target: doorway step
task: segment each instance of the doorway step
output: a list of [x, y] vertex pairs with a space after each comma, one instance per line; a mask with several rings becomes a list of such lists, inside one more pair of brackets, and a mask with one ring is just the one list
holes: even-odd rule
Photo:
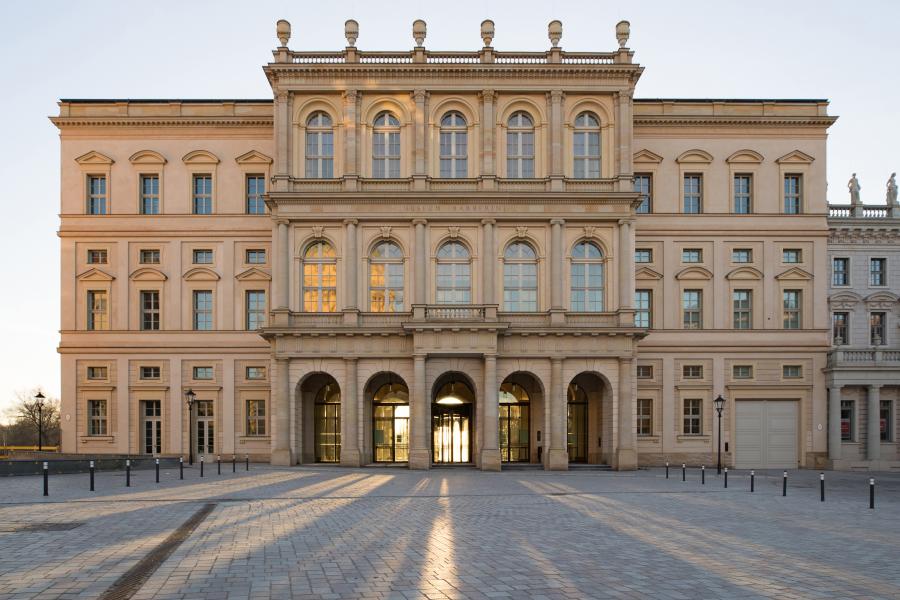
[[544, 466], [540, 463], [510, 462], [505, 462], [501, 464], [501, 471], [530, 471], [543, 470]]
[[574, 463], [570, 463], [568, 466], [568, 470], [573, 471], [612, 471], [612, 466], [605, 464], [596, 464]]

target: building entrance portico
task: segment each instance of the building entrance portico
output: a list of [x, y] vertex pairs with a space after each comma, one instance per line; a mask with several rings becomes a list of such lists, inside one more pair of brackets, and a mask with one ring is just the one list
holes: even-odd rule
[[476, 399], [467, 377], [461, 373], [452, 372], [441, 375], [436, 384], [431, 409], [432, 435], [432, 463], [437, 464], [469, 464], [473, 462], [473, 444], [475, 432], [474, 410]]

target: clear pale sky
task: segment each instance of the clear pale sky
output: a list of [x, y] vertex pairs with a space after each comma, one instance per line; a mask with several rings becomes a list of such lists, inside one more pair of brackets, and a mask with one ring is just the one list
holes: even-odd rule
[[884, 184], [892, 170], [900, 170], [900, 87], [897, 70], [900, 53], [900, 1], [760, 0], [749, 2], [672, 0], [650, 1], [390, 1], [158, 1], [136, 5], [121, 1], [33, 1], [0, 3], [0, 23], [6, 24], [0, 42], [0, 167], [4, 184], [2, 228], [3, 292], [0, 296], [0, 411], [11, 402], [15, 391], [41, 385], [49, 395], [58, 396], [59, 258], [58, 252], [59, 146], [57, 131], [46, 117], [56, 113], [58, 98], [271, 98], [271, 92], [261, 69], [276, 45], [275, 21], [284, 17], [293, 25], [292, 49], [343, 49], [343, 22], [352, 17], [360, 23], [359, 49], [411, 49], [411, 22], [420, 17], [428, 23], [427, 49], [480, 49], [479, 25], [485, 17], [496, 21], [495, 49], [501, 50], [543, 50], [549, 47], [546, 23], [555, 18], [563, 22], [563, 49], [606, 52], [615, 48], [614, 26], [621, 18], [631, 21], [630, 46], [646, 69], [638, 85], [636, 97], [828, 98], [839, 121], [831, 128], [828, 152], [829, 202], [848, 202], [846, 183], [852, 171], [858, 172], [864, 203], [884, 203]]

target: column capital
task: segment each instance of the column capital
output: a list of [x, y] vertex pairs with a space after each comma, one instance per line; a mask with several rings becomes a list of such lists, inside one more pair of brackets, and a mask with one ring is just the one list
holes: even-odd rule
[[416, 102], [423, 102], [429, 97], [429, 93], [425, 89], [417, 88], [412, 91], [410, 95]]
[[274, 99], [279, 102], [286, 102], [289, 96], [289, 92], [285, 90], [277, 90], [274, 94]]
[[345, 219], [343, 222], [344, 225], [357, 225], [359, 221], [356, 219]]
[[343, 361], [350, 363], [354, 363], [358, 361], [359, 357], [355, 356], [345, 356]]
[[554, 357], [550, 357], [551, 363], [552, 364], [560, 364], [562, 363], [564, 359], [563, 357], [559, 357], [553, 356]]
[[563, 219], [551, 219], [550, 222], [551, 225], [561, 225], [559, 226], [565, 225], [565, 220]]
[[351, 102], [355, 101], [358, 95], [358, 90], [354, 89], [347, 89], [342, 93], [342, 97], [346, 100]]
[[620, 219], [616, 222], [620, 225], [626, 225], [633, 226], [635, 222], [635, 219], [631, 218], [622, 218], [624, 219]]
[[497, 95], [496, 91], [492, 89], [485, 89], [478, 93], [478, 97], [483, 101], [492, 101], [496, 99]]
[[287, 226], [291, 222], [287, 219], [279, 218], [280, 219], [275, 219], [275, 223], [280, 226], [282, 225]]
[[492, 225], [496, 224], [496, 220], [494, 219], [487, 218], [481, 220], [481, 224], [484, 225]]
[[427, 224], [427, 220], [423, 218], [417, 218], [412, 220], [413, 225], [425, 225]]
[[561, 102], [565, 97], [565, 93], [561, 90], [555, 89], [550, 91], [546, 93], [547, 98], [553, 102]]
[[885, 386], [882, 384], [868, 384], [867, 387], [870, 391], [880, 391], [880, 389]]

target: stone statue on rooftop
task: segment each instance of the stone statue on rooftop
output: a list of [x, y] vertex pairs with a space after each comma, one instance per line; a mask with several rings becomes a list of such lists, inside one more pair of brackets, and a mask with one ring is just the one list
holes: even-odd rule
[[853, 173], [851, 178], [848, 183], [848, 188], [850, 193], [851, 199], [851, 204], [860, 204], [860, 193], [861, 187], [857, 178], [856, 173]]
[[886, 202], [888, 206], [897, 205], [898, 197], [898, 186], [896, 180], [896, 173], [892, 173], [886, 184], [887, 191], [886, 194]]

